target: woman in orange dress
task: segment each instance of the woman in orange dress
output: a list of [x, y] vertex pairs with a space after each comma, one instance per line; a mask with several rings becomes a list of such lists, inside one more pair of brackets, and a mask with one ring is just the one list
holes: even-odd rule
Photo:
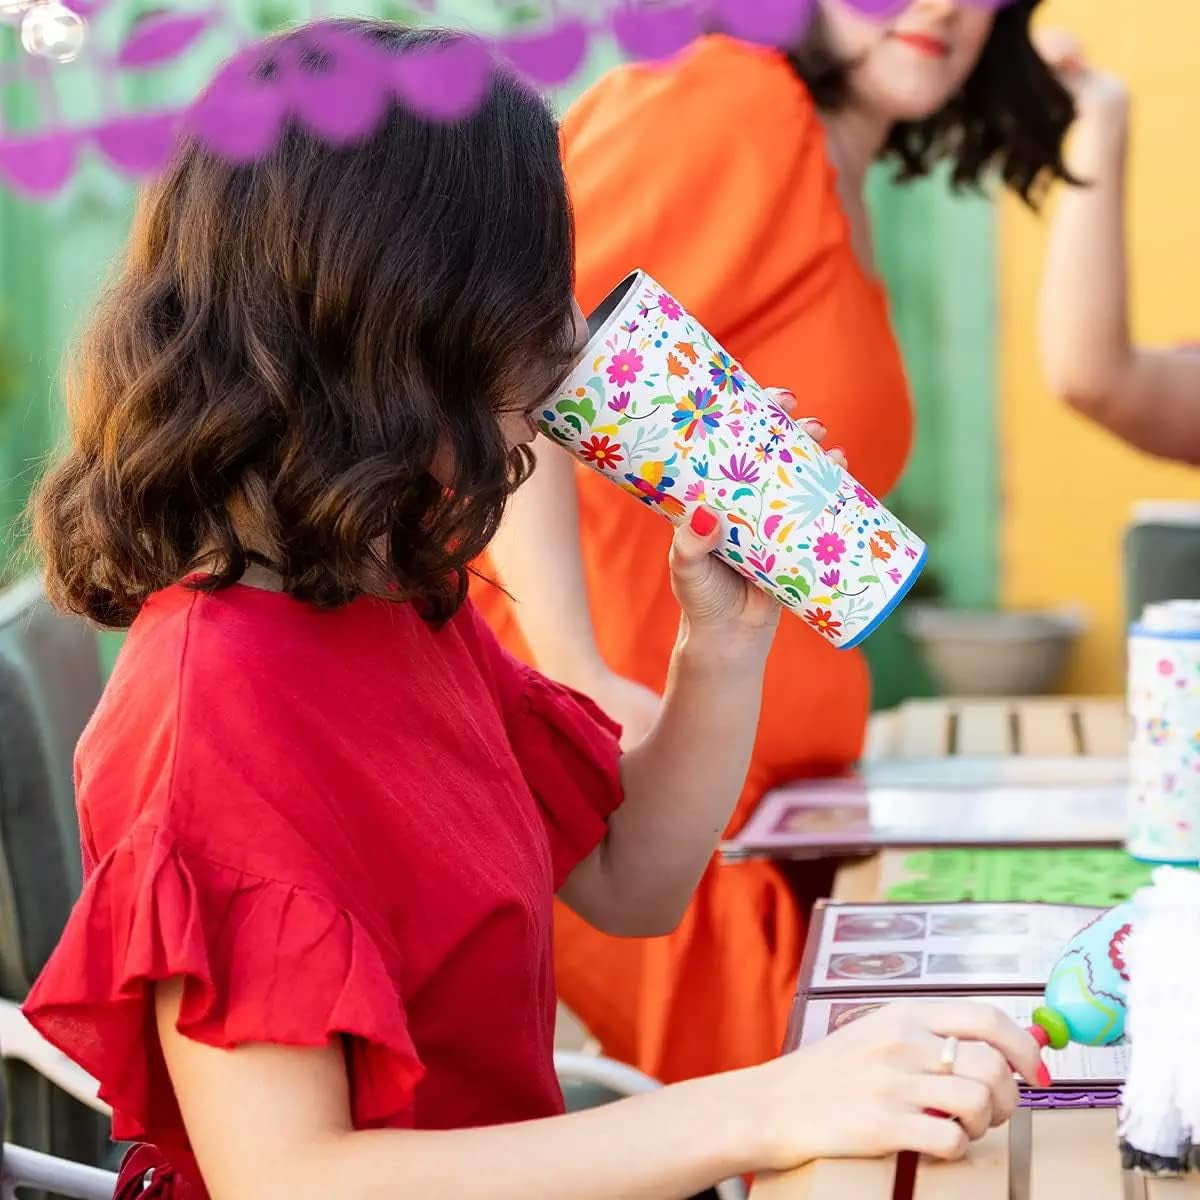
[[[882, 286], [873, 271], [862, 184], [871, 161], [890, 153], [910, 178], [949, 158], [959, 182], [972, 183], [994, 166], [1027, 199], [1046, 176], [1062, 175], [1060, 144], [1073, 114], [1070, 98], [1032, 48], [1027, 24], [1038, 0], [1022, 0], [999, 11], [949, 0], [917, 0], [888, 22], [868, 21], [840, 0], [820, 0], [816, 22], [791, 54], [761, 48], [718, 35], [701, 38], [669, 63], [627, 66], [610, 73], [577, 102], [564, 121], [565, 162], [577, 218], [577, 291], [586, 312], [633, 268], [642, 267], [685, 304], [758, 380], [790, 386], [847, 452], [854, 475], [875, 493], [886, 493], [900, 476], [912, 439], [911, 406]], [[604, 937], [560, 908], [556, 932], [558, 992], [610, 1054], [666, 1081], [750, 1065], [779, 1052], [797, 976], [808, 900], [827, 881], [811, 870], [797, 881], [768, 861], [725, 866], [712, 863], [680, 928], [668, 937], [638, 943]], [[474, 586], [478, 605], [511, 651], [593, 696], [624, 723], [628, 742], [652, 728], [676, 632], [678, 611], [663, 564], [671, 526], [556, 450], [544, 448], [535, 477], [512, 507], [483, 572], [502, 581], [515, 603], [483, 579]], [[860, 654], [833, 649], [797, 620], [785, 619], [769, 662], [757, 745], [732, 828], [741, 826], [767, 790], [792, 779], [840, 770], [859, 757], [869, 710], [869, 672]]]

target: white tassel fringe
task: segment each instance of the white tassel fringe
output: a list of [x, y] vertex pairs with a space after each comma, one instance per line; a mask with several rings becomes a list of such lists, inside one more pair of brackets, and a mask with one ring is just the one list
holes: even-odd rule
[[1172, 868], [1160, 868], [1154, 873], [1152, 886], [1141, 890], [1135, 899], [1140, 909], [1124, 949], [1129, 978], [1127, 1035], [1130, 1043], [1129, 1072], [1123, 1098], [1120, 1132], [1127, 1146], [1139, 1155], [1185, 1164], [1192, 1146], [1200, 1147], [1200, 874]]

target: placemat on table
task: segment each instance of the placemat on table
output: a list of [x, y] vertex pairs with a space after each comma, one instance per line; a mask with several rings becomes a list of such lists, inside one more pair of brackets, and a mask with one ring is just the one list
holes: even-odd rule
[[1010, 849], [947, 849], [916, 852], [904, 858], [904, 872], [910, 876], [886, 889], [886, 899], [895, 902], [1039, 902], [1109, 907], [1130, 897], [1137, 889], [1149, 882], [1153, 867], [1136, 861], [1119, 849], [1038, 850]]

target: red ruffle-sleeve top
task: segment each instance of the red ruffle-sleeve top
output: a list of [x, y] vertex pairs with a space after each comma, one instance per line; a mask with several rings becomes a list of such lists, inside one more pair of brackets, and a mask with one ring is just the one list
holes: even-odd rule
[[207, 596], [178, 585], [151, 598], [134, 624], [107, 691], [79, 746], [76, 769], [86, 883], [61, 942], [28, 999], [26, 1014], [43, 1034], [99, 1079], [114, 1112], [114, 1137], [154, 1141], [184, 1174], [198, 1178], [154, 1029], [153, 982], [183, 976], [182, 1033], [217, 1047], [260, 1042], [314, 1047], [342, 1037], [356, 1125], [442, 1129], [538, 1118], [562, 1111], [553, 1065], [552, 896], [574, 866], [597, 845], [621, 796], [616, 728], [589, 703], [508, 657], [469, 606], [440, 631], [427, 625], [410, 605], [363, 598], [333, 613], [318, 611], [283, 594], [241, 586]]

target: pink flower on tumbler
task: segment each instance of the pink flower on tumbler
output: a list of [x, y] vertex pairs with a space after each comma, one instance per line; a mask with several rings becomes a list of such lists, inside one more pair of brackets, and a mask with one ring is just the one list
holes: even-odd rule
[[623, 386], [636, 382], [639, 374], [644, 369], [644, 361], [641, 355], [631, 349], [626, 349], [615, 354], [612, 359], [607, 371], [611, 383], [616, 386]]
[[760, 475], [758, 469], [747, 454], [731, 456], [729, 463], [720, 467], [721, 474], [731, 482], [752, 484], [758, 482]]
[[894, 568], [887, 571], [888, 576], [894, 584], [899, 585], [903, 576], [899, 569]]
[[856, 485], [855, 489], [855, 493], [859, 501], [868, 509], [873, 509], [878, 507], [878, 502], [873, 495], [866, 491], [863, 487]]
[[659, 297], [658, 303], [660, 311], [670, 320], [679, 320], [682, 316], [682, 309], [676, 300], [666, 293], [661, 293]]
[[840, 582], [840, 570], [833, 569], [824, 573], [819, 577], [821, 584], [828, 588], [836, 588]]
[[761, 556], [754, 553], [747, 553], [747, 562], [753, 569], [768, 576], [774, 569], [776, 562], [776, 555], [772, 554], [764, 556]]
[[614, 399], [609, 401], [609, 408], [616, 412], [623, 412], [627, 409], [630, 402], [630, 394], [626, 391], [621, 391]]
[[834, 533], [826, 533], [817, 539], [814, 550], [816, 559], [824, 565], [830, 565], [840, 562], [846, 551], [846, 543]]
[[700, 501], [706, 498], [706, 484], [702, 481], [692, 483], [686, 490], [684, 499], [690, 503]]

